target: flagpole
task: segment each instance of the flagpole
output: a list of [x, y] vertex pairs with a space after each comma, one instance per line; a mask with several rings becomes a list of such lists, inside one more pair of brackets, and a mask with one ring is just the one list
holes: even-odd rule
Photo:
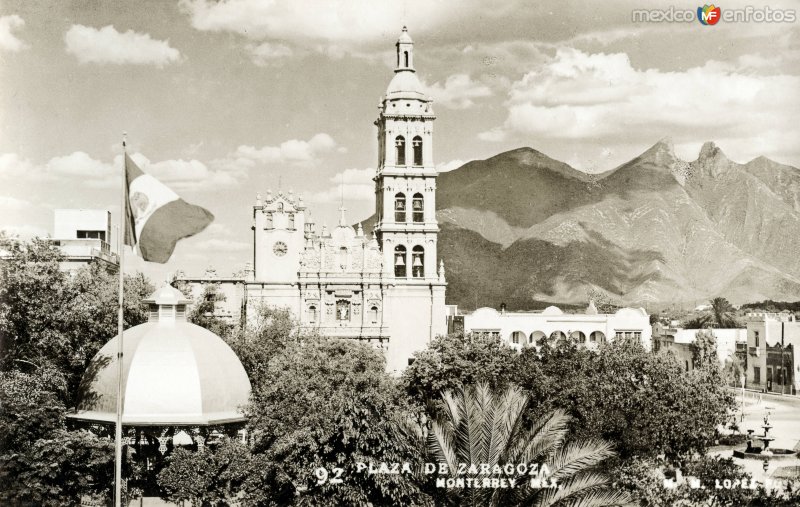
[[123, 155], [121, 193], [120, 202], [120, 221], [118, 237], [119, 274], [118, 315], [118, 338], [117, 361], [117, 396], [115, 430], [115, 507], [121, 507], [122, 502], [121, 495], [122, 467], [122, 383], [123, 371], [122, 362], [123, 358], [124, 290], [124, 253], [125, 243], [123, 236], [127, 232], [126, 193], [127, 178], [126, 171], [126, 133], [123, 132]]

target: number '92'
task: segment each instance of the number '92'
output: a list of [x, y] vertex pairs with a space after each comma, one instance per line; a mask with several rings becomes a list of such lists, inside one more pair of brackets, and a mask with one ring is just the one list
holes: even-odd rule
[[344, 473], [342, 468], [335, 467], [329, 472], [325, 467], [319, 467], [314, 470], [314, 474], [317, 479], [317, 485], [321, 485], [326, 483], [335, 484], [341, 484], [343, 481], [340, 476]]

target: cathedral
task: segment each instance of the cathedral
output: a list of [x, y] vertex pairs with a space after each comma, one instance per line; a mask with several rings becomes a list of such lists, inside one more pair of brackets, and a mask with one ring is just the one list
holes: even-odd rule
[[[434, 114], [431, 99], [425, 95], [414, 68], [413, 41], [404, 27], [396, 46], [396, 68], [385, 95], [381, 98], [376, 122], [379, 160], [374, 178], [376, 221], [372, 234], [365, 234], [361, 226], [355, 228], [348, 224], [343, 206], [336, 228], [318, 231], [302, 199], [291, 192], [258, 196], [252, 210], [254, 251], [252, 267], [241, 277], [218, 281], [229, 302], [229, 308], [239, 304], [242, 312], [252, 312], [261, 305], [290, 308], [303, 330], [315, 330], [326, 336], [363, 340], [384, 351], [389, 372], [400, 372], [410, 363], [414, 352], [424, 349], [433, 337], [447, 332], [444, 264], [436, 261], [438, 228], [435, 212], [436, 176], [432, 147]], [[186, 279], [196, 294], [202, 284], [211, 282], [213, 277]]]

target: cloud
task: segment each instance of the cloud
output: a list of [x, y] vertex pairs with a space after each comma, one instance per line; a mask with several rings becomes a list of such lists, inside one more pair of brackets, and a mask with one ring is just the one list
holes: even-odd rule
[[326, 190], [309, 194], [305, 199], [310, 202], [319, 203], [338, 203], [344, 197], [344, 202], [361, 201], [372, 201], [375, 197], [375, 187], [372, 179], [375, 174], [375, 170], [370, 168], [365, 169], [347, 169], [336, 174], [328, 180], [335, 184]]
[[137, 153], [132, 156], [137, 164], [146, 172], [150, 174], [163, 183], [176, 191], [187, 190], [206, 190], [233, 187], [247, 176], [246, 171], [239, 169], [221, 169], [217, 170], [211, 169], [202, 162], [195, 159], [188, 160], [180, 159], [174, 159], [152, 162], [143, 155]]
[[[388, 4], [366, 0], [333, 1], [327, 0], [290, 1], [234, 0], [211, 1], [205, 0], [180, 0], [180, 6], [189, 15], [193, 28], [203, 31], [224, 31], [237, 33], [253, 39], [272, 38], [296, 41], [335, 41], [348, 42], [374, 40], [384, 36], [385, 28], [397, 26], [400, 19], [419, 29], [435, 27], [442, 20], [459, 17], [447, 2], [430, 2], [422, 0], [411, 0], [404, 5], [400, 3]], [[477, 5], [479, 1], [466, 2], [458, 11], [471, 10], [467, 4]]]
[[441, 173], [444, 172], [448, 172], [459, 168], [465, 164], [464, 160], [455, 159], [448, 162], [444, 162], [436, 165], [436, 170]]
[[334, 151], [343, 151], [329, 134], [319, 133], [307, 141], [294, 139], [286, 141], [277, 146], [265, 146], [258, 148], [246, 145], [239, 146], [234, 153], [229, 156], [229, 162], [237, 162], [246, 166], [253, 166], [256, 162], [264, 164], [290, 164], [302, 166], [312, 165], [320, 160], [321, 156]]
[[82, 25], [73, 25], [65, 34], [66, 51], [76, 57], [80, 63], [96, 63], [154, 65], [160, 68], [167, 64], [178, 61], [180, 57], [180, 52], [169, 45], [169, 41], [153, 40], [149, 34], [138, 33], [131, 30], [122, 33], [118, 32], [111, 24], [99, 29]]
[[65, 178], [80, 179], [85, 185], [95, 188], [105, 188], [120, 184], [121, 179], [121, 165], [104, 162], [94, 159], [84, 152], [78, 151], [69, 155], [51, 158], [45, 165], [43, 172], [58, 178]]
[[295, 55], [296, 51], [284, 44], [269, 42], [264, 42], [257, 45], [249, 43], [246, 47], [250, 53], [253, 62], [259, 66], [264, 66], [277, 65], [287, 58]]
[[[752, 75], [731, 64], [709, 61], [702, 66], [680, 71], [667, 72], [656, 69], [634, 69], [627, 54], [590, 54], [562, 47], [550, 60], [527, 73], [512, 85], [505, 105], [508, 111], [505, 123], [478, 135], [483, 140], [492, 141], [514, 138], [538, 138], [615, 143], [622, 139], [645, 144], [669, 134], [679, 142], [701, 139], [732, 139], [749, 140], [740, 149], [738, 156], [744, 158], [757, 156], [750, 140], [789, 135], [800, 138], [800, 127], [796, 121], [800, 108], [800, 99], [795, 91], [800, 88], [800, 75]], [[797, 154], [796, 143], [780, 149]]]
[[[36, 164], [13, 153], [0, 154], [0, 181], [13, 182], [79, 182], [81, 187], [97, 189], [118, 188], [121, 183], [122, 155], [117, 155], [111, 163], [95, 159], [80, 150], [67, 155], [54, 157], [43, 164]], [[224, 169], [211, 169], [202, 162], [194, 159], [188, 160], [181, 159], [152, 162], [140, 153], [135, 153], [130, 156], [140, 168], [176, 191], [187, 190], [205, 190], [231, 187], [247, 177], [247, 173], [240, 168]]]
[[25, 20], [18, 15], [14, 14], [0, 17], [0, 50], [3, 50], [11, 52], [17, 52], [29, 47], [28, 45], [16, 37], [12, 32], [17, 29], [22, 28], [25, 24]]
[[472, 107], [474, 104], [473, 99], [488, 97], [492, 95], [491, 89], [486, 85], [473, 81], [468, 74], [456, 74], [448, 77], [442, 85], [438, 82], [431, 85], [425, 86], [427, 94], [434, 98], [435, 103], [451, 109], [464, 109]]

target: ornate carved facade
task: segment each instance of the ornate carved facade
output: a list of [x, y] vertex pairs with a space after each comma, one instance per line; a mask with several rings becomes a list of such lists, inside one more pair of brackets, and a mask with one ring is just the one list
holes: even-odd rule
[[343, 206], [337, 227], [330, 232], [324, 227], [318, 231], [301, 198], [290, 193], [259, 195], [253, 209], [254, 258], [252, 267], [243, 280], [246, 312], [261, 304], [292, 309], [304, 329], [314, 329], [328, 336], [366, 340], [385, 351], [388, 371], [399, 371], [407, 366], [414, 352], [424, 349], [432, 338], [446, 332], [444, 267], [437, 263], [438, 226], [435, 214], [436, 173], [432, 149], [434, 112], [431, 98], [425, 96], [413, 66], [413, 42], [404, 28], [396, 45], [397, 65], [385, 96], [381, 98], [377, 120], [379, 155], [378, 168], [374, 179], [376, 187], [376, 225], [372, 234], [365, 234], [360, 224], [355, 228], [347, 224]]

